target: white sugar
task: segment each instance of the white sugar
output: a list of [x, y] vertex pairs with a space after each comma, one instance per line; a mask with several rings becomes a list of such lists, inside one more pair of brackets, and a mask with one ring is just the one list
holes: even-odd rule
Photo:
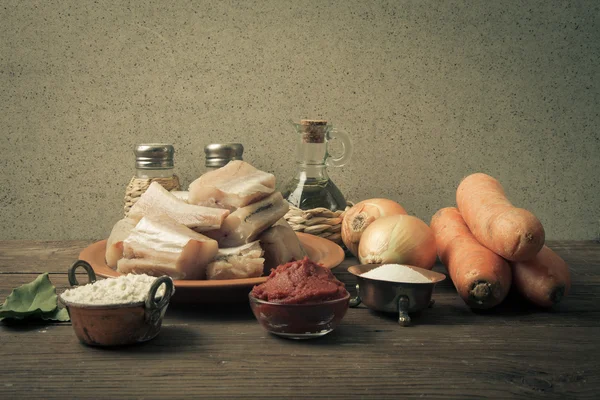
[[394, 282], [411, 283], [431, 283], [431, 280], [420, 273], [404, 265], [398, 264], [385, 264], [360, 275], [363, 277], [379, 280]]
[[[85, 305], [112, 305], [132, 303], [145, 301], [152, 283], [158, 278], [142, 274], [138, 275], [132, 274], [127, 274], [115, 278], [111, 278], [97, 281], [93, 284], [89, 284], [75, 288], [66, 290], [61, 296], [65, 301]], [[162, 296], [164, 293], [164, 284], [157, 290], [157, 296]]]

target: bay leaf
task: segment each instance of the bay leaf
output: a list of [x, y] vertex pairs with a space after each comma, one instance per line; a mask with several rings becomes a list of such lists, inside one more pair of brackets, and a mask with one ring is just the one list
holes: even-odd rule
[[9, 318], [13, 319], [38, 318], [60, 320], [64, 320], [66, 311], [58, 308], [57, 301], [56, 289], [49, 279], [48, 273], [43, 273], [37, 277], [34, 281], [15, 288], [0, 307], [0, 319]]

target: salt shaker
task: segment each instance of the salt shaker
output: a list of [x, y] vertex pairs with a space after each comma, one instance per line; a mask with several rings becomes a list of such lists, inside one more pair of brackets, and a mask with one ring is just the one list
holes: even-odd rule
[[171, 178], [174, 174], [174, 149], [173, 145], [161, 143], [151, 143], [149, 144], [139, 144], [135, 146], [134, 151], [136, 158], [136, 177], [144, 179], [161, 178]]
[[147, 189], [152, 182], [157, 182], [163, 186], [167, 190], [171, 191], [180, 189], [179, 178], [174, 173], [174, 149], [173, 145], [164, 143], [145, 143], [134, 146], [134, 152], [136, 159], [135, 166], [136, 172], [135, 176], [131, 179], [126, 189], [124, 211], [126, 217], [130, 208]]
[[229, 162], [233, 160], [243, 160], [243, 154], [244, 148], [241, 143], [226, 143], [222, 144], [216, 143], [205, 145], [204, 151], [206, 156], [205, 161], [205, 166], [208, 171], [220, 168], [224, 166]]

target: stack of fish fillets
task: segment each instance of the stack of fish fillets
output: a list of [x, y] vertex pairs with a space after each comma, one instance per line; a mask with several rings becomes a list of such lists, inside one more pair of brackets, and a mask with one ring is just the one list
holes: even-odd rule
[[275, 191], [275, 175], [257, 169], [243, 161], [232, 161], [224, 167], [204, 174], [190, 184], [186, 200], [169, 192], [155, 181], [132, 207], [127, 216], [115, 224], [107, 242], [106, 255], [107, 265], [122, 273], [146, 274], [155, 276], [168, 275], [175, 279], [235, 279], [261, 276], [280, 264], [304, 257], [305, 252], [295, 233], [283, 218], [290, 206], [280, 193]]

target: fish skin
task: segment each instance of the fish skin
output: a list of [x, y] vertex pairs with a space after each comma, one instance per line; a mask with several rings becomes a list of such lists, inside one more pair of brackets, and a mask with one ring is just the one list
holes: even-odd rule
[[268, 197], [261, 200], [248, 206], [240, 208], [230, 214], [224, 221], [220, 229], [215, 231], [205, 232], [206, 235], [218, 241], [220, 247], [236, 247], [253, 241], [265, 230], [275, 223], [286, 214], [289, 209], [289, 203], [282, 196], [280, 192], [275, 192]]
[[268, 275], [271, 270], [282, 264], [295, 260], [299, 260], [303, 259], [306, 253], [298, 237], [292, 228], [287, 224], [277, 223], [263, 232], [258, 238], [263, 249], [265, 261], [264, 266], [264, 274]]
[[233, 160], [223, 167], [203, 174], [189, 185], [188, 203], [225, 208], [231, 210], [247, 206], [268, 196], [275, 191], [275, 175], [259, 170], [248, 163], [240, 160]]
[[218, 245], [216, 241], [190, 229], [165, 215], [143, 217], [130, 234], [123, 242], [124, 250], [124, 256], [117, 264], [117, 270], [122, 273], [144, 273], [155, 276], [168, 275], [175, 279], [206, 279], [206, 266], [216, 256], [218, 249]]
[[262, 275], [264, 262], [263, 251], [258, 240], [238, 247], [232, 248], [220, 249], [212, 262], [208, 264], [206, 269], [207, 279], [212, 280], [238, 279], [258, 277]]
[[205, 207], [188, 203], [178, 198], [164, 188], [158, 182], [152, 182], [148, 188], [131, 208], [126, 217], [139, 221], [145, 216], [167, 215], [176, 221], [198, 232], [202, 232], [211, 230], [218, 229], [230, 211], [225, 209]]
[[123, 258], [123, 242], [129, 235], [138, 222], [130, 218], [123, 218], [114, 225], [107, 240], [105, 258], [106, 263], [110, 268], [115, 269], [117, 268], [117, 263], [119, 259]]

